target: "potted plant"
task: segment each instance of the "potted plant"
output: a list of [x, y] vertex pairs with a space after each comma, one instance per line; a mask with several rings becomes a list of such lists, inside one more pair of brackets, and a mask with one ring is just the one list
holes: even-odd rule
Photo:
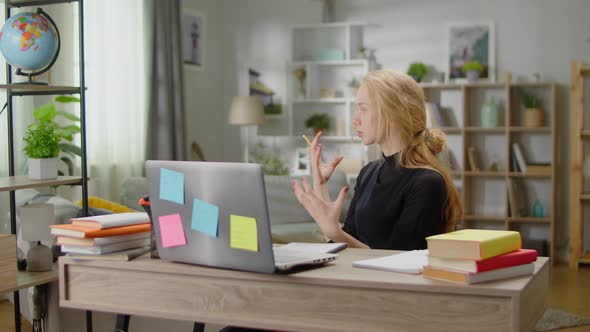
[[264, 175], [289, 175], [289, 169], [283, 160], [279, 156], [268, 149], [265, 145], [261, 143], [257, 143], [254, 147], [253, 151], [250, 154], [250, 160], [261, 165]]
[[543, 126], [544, 118], [544, 114], [542, 108], [542, 100], [537, 96], [535, 94], [529, 93], [523, 90], [520, 90], [520, 95], [522, 103], [525, 109], [524, 116], [524, 127], [539, 127]]
[[320, 130], [325, 132], [330, 129], [330, 117], [326, 114], [320, 113], [312, 115], [305, 120], [305, 127], [313, 129], [315, 135], [316, 134], [320, 131]]
[[427, 66], [423, 63], [419, 62], [413, 62], [415, 63], [411, 63], [407, 71], [407, 74], [412, 77], [418, 82], [421, 82], [426, 75], [428, 74], [428, 70]]
[[360, 84], [359, 80], [355, 77], [352, 78], [352, 79], [348, 81], [347, 86], [349, 87], [350, 95], [353, 97], [355, 97], [357, 93], [358, 87], [359, 89]]
[[56, 128], [51, 122], [39, 122], [29, 126], [24, 138], [25, 144], [24, 151], [28, 159], [28, 172], [29, 178], [39, 180], [50, 179], [54, 179], [58, 177], [57, 165], [59, 150], [59, 142], [61, 138], [56, 132]]
[[301, 98], [305, 98], [306, 96], [305, 80], [306, 78], [306, 69], [302, 67], [300, 68], [295, 69], [293, 73], [299, 83], [298, 92], [298, 97]]
[[462, 66], [463, 71], [466, 75], [468, 82], [476, 82], [479, 78], [480, 74], [483, 70], [483, 65], [478, 61], [468, 61]]

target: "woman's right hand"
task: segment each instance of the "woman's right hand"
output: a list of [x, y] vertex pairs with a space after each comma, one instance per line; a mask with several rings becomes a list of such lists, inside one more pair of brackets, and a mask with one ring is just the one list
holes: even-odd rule
[[325, 185], [333, 173], [336, 168], [343, 158], [342, 156], [337, 156], [335, 159], [328, 163], [321, 162], [321, 150], [322, 146], [319, 141], [323, 133], [322, 131], [319, 131], [314, 138], [309, 148], [309, 152], [311, 165], [313, 184], [314, 189], [320, 188]]

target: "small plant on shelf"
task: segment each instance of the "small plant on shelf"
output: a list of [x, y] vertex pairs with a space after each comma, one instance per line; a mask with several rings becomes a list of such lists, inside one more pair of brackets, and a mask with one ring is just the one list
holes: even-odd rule
[[428, 69], [426, 65], [424, 63], [418, 62], [413, 62], [415, 63], [411, 63], [407, 71], [407, 74], [412, 77], [418, 82], [421, 82], [428, 73]]
[[536, 95], [532, 93], [528, 93], [521, 89], [519, 91], [520, 97], [522, 104], [525, 109], [524, 116], [524, 127], [542, 127], [544, 123], [544, 113], [542, 109], [542, 100]]
[[522, 103], [526, 110], [527, 109], [542, 108], [542, 101], [537, 95], [530, 93], [525, 92], [527, 91], [521, 90], [520, 90], [520, 94]]
[[52, 123], [46, 122], [38, 122], [30, 125], [27, 130], [24, 139], [25, 144], [24, 149], [25, 154], [28, 158], [28, 173], [30, 178], [40, 180], [49, 179], [53, 179], [57, 177], [57, 158], [59, 154], [59, 142], [61, 138], [56, 131], [56, 127]]
[[329, 130], [330, 128], [330, 117], [326, 114], [320, 113], [312, 115], [305, 120], [305, 124], [306, 128], [310, 128], [313, 129], [315, 135], [316, 134], [321, 130], [321, 131], [325, 132]]
[[251, 160], [256, 163], [260, 164], [265, 175], [289, 175], [289, 169], [286, 165], [284, 161], [275, 153], [269, 150], [265, 145], [261, 143], [257, 143], [250, 154]]
[[478, 61], [467, 61], [462, 67], [463, 71], [466, 75], [468, 81], [471, 82], [475, 82], [479, 78], [480, 74], [484, 69], [483, 65]]
[[306, 69], [302, 67], [295, 69], [293, 73], [296, 78], [297, 79], [299, 84], [298, 89], [298, 97], [301, 98], [305, 98], [306, 96], [305, 80], [306, 78]]

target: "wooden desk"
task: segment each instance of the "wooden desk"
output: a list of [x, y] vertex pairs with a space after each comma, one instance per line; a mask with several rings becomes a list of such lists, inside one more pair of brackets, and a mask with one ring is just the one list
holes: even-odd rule
[[308, 331], [529, 331], [544, 312], [547, 295], [549, 267], [547, 258], [538, 258], [534, 275], [492, 283], [471, 286], [435, 281], [418, 276], [356, 268], [351, 267], [351, 261], [389, 255], [392, 251], [356, 249], [345, 249], [336, 261], [324, 267], [288, 275], [269, 275], [210, 268], [150, 259], [145, 256], [129, 262], [97, 261], [78, 262], [62, 256], [59, 261], [60, 305], [64, 307], [182, 320], [281, 330]]

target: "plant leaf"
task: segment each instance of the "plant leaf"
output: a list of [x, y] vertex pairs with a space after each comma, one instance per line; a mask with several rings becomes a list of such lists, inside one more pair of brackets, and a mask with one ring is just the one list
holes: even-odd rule
[[72, 153], [76, 155], [82, 157], [80, 156], [82, 155], [81, 148], [75, 145], [68, 143], [60, 143], [59, 146], [60, 150], [67, 153]]
[[69, 120], [74, 121], [80, 121], [80, 118], [77, 116], [73, 114], [68, 113], [63, 111], [57, 111], [57, 113], [56, 114], [61, 116]]
[[74, 170], [74, 166], [72, 161], [70, 158], [66, 157], [61, 157], [63, 158], [59, 158], [67, 165], [68, 171], [68, 175], [73, 175]]
[[55, 105], [54, 105], [50, 103], [43, 105], [33, 111], [33, 116], [40, 121], [44, 122], [47, 121], [52, 121], [55, 117], [57, 113], [57, 111]]
[[80, 102], [80, 99], [76, 97], [72, 96], [65, 96], [61, 95], [63, 96], [57, 96], [55, 99], [56, 102], [65, 103], [76, 102]]
[[69, 141], [73, 140], [72, 139], [72, 135], [76, 134], [80, 132], [80, 128], [78, 126], [74, 125], [69, 125], [64, 127], [58, 128], [56, 129], [56, 133], [61, 137]]

